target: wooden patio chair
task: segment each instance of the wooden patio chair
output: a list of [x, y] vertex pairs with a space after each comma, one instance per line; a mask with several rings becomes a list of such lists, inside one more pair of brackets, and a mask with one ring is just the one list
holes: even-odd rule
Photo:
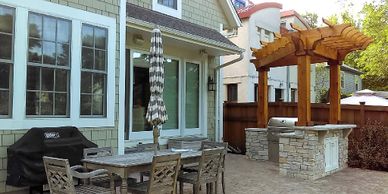
[[[220, 169], [221, 173], [221, 182], [223, 194], [227, 193], [226, 192], [225, 183], [225, 158], [227, 151], [228, 147], [228, 143], [226, 142], [217, 142], [207, 141], [203, 141], [201, 145], [201, 150], [219, 148], [224, 148], [224, 156], [223, 156]], [[198, 172], [198, 165], [191, 165], [189, 166], [184, 166], [182, 169], [182, 171], [187, 172]]]
[[[135, 149], [129, 149], [128, 148], [127, 153], [135, 153], [148, 151], [152, 151], [156, 149], [158, 145], [153, 143], [145, 143], [147, 144], [138, 143]], [[150, 176], [150, 172], [141, 172], [140, 175], [140, 182], [144, 182], [144, 177], [148, 177]]]
[[180, 161], [181, 157], [180, 154], [172, 154], [166, 155], [154, 156], [152, 164], [150, 171], [150, 176], [149, 181], [141, 182], [134, 185], [129, 185], [127, 190], [131, 193], [136, 194], [176, 194], [177, 178], [179, 173], [180, 165]]
[[[111, 178], [113, 178], [114, 188], [120, 187], [121, 183], [121, 177], [117, 175], [113, 174], [112, 177], [106, 175], [97, 176], [90, 179], [91, 184], [108, 188], [110, 187], [110, 184]], [[85, 159], [95, 158], [99, 157], [112, 156], [113, 152], [112, 147], [104, 147], [100, 148], [85, 148], [83, 151], [83, 155]], [[136, 182], [136, 178], [128, 178], [128, 183], [131, 183]]]
[[50, 191], [51, 194], [84, 194], [88, 193], [99, 194], [105, 194], [112, 193], [110, 189], [93, 185], [86, 185], [74, 186], [73, 175], [76, 174], [80, 177], [90, 177], [97, 176], [103, 174], [107, 174], [107, 171], [102, 169], [86, 173], [79, 173], [71, 170], [68, 159], [55, 158], [51, 157], [44, 156], [43, 159], [45, 170]]
[[202, 151], [202, 155], [199, 163], [197, 171], [185, 173], [184, 172], [179, 175], [178, 179], [180, 186], [180, 193], [183, 194], [183, 187], [184, 183], [188, 183], [193, 184], [193, 193], [198, 194], [202, 184], [206, 184], [207, 188], [207, 193], [211, 192], [214, 183], [215, 189], [215, 193], [217, 193], [217, 188], [218, 184], [219, 174], [221, 171], [221, 167], [222, 163], [225, 153], [224, 148], [216, 148], [214, 149], [205, 149]]

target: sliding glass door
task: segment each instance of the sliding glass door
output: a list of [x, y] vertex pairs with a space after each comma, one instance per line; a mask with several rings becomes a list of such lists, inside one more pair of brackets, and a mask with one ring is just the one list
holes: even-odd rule
[[[183, 59], [174, 58], [165, 56], [165, 78], [164, 93], [163, 97], [167, 111], [168, 117], [168, 121], [162, 125], [161, 132], [161, 137], [201, 134], [200, 125], [200, 113], [201, 95], [200, 88], [201, 80], [200, 67], [199, 63], [188, 62], [182, 63]], [[149, 73], [149, 61], [147, 52], [130, 51], [130, 72], [127, 71], [127, 79], [129, 79], [130, 87], [126, 86], [129, 96], [128, 101], [127, 112], [126, 139], [147, 139], [152, 138], [152, 126], [149, 125], [145, 118], [150, 96]]]

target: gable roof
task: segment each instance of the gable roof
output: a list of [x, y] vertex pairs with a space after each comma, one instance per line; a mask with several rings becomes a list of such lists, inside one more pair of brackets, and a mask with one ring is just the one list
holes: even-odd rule
[[129, 3], [127, 3], [127, 10], [127, 21], [136, 21], [141, 22], [141, 26], [147, 24], [152, 26], [156, 26], [163, 27], [172, 31], [178, 32], [190, 36], [194, 39], [200, 40], [206, 42], [210, 42], [222, 47], [225, 47], [236, 51], [240, 51], [244, 50], [240, 48], [233, 43], [219, 32], [213, 29], [209, 28], [196, 24], [177, 18], [158, 12], [145, 8]]
[[300, 20], [305, 26], [308, 29], [312, 28], [310, 26], [306, 21], [299, 13], [294, 10], [285, 10], [287, 11], [282, 11], [281, 14], [281, 18], [291, 17], [294, 16]]
[[241, 8], [237, 10], [237, 12], [241, 20], [242, 19], [248, 18], [254, 13], [263, 9], [271, 8], [275, 8], [282, 9], [282, 4], [274, 2], [267, 2], [258, 4], [254, 4], [250, 2], [250, 4], [246, 7]]

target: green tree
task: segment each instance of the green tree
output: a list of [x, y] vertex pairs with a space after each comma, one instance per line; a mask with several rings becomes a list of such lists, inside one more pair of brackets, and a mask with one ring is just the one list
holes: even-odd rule
[[383, 1], [379, 3], [369, 3], [364, 5], [362, 12], [365, 16], [362, 22], [362, 31], [367, 35], [373, 38], [373, 42], [368, 46], [366, 50], [361, 52], [359, 58], [356, 59], [356, 66], [364, 71], [363, 78], [366, 86], [371, 89], [378, 90], [388, 90], [388, 1]]
[[318, 27], [318, 15], [315, 13], [309, 12], [304, 13], [306, 14], [302, 14], [302, 16], [307, 22], [311, 28], [315, 28]]

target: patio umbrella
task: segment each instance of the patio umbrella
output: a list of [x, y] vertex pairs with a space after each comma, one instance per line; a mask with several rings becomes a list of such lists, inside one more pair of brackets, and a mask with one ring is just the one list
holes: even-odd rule
[[155, 144], [159, 146], [158, 139], [160, 134], [159, 132], [161, 125], [167, 121], [168, 117], [164, 103], [163, 99], [164, 79], [164, 66], [163, 62], [164, 60], [163, 55], [163, 51], [161, 33], [159, 29], [154, 29], [152, 32], [150, 52], [149, 60], [150, 64], [149, 73], [150, 93], [150, 99], [147, 110], [146, 117], [147, 121], [153, 126], [153, 139]]

